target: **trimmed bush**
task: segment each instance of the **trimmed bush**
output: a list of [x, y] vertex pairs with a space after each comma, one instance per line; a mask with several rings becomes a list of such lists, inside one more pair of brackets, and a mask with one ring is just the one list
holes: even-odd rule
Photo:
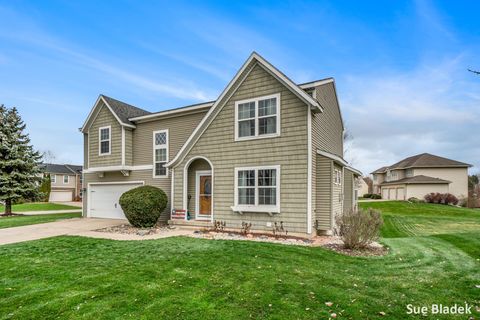
[[373, 199], [382, 199], [381, 195], [377, 194], [372, 194], [370, 198]]
[[365, 195], [364, 193], [363, 198], [371, 198], [372, 196], [372, 194], [368, 193], [366, 194]]
[[419, 199], [415, 197], [412, 197], [408, 199], [409, 202], [416, 203], [420, 203], [425, 201]]
[[451, 205], [457, 205], [459, 201], [455, 195], [448, 193], [443, 194], [436, 192], [438, 193], [430, 193], [424, 196], [425, 202], [430, 203], [438, 204]]
[[344, 244], [344, 247], [348, 249], [362, 249], [367, 247], [372, 242], [378, 239], [380, 230], [383, 224], [383, 220], [380, 211], [370, 208], [366, 210], [361, 209], [357, 211], [353, 210], [347, 212], [337, 217], [336, 220], [337, 227], [336, 232], [341, 238]]
[[124, 212], [126, 217], [131, 224], [136, 227], [143, 228], [153, 227], [157, 222], [161, 214], [166, 207], [167, 203], [167, 197], [164, 191], [154, 186], [140, 186], [123, 193], [120, 198], [119, 202]]

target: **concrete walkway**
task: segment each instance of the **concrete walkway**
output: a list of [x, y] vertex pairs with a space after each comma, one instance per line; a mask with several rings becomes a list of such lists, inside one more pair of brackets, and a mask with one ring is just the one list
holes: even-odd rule
[[37, 215], [52, 214], [67, 213], [71, 213], [80, 212], [83, 210], [80, 208], [76, 209], [62, 210], [54, 210], [36, 211], [32, 211], [20, 212], [16, 211], [14, 212], [15, 214], [30, 215]]
[[79, 218], [73, 218], [47, 223], [16, 227], [0, 229], [0, 245], [29, 241], [64, 235], [72, 235], [117, 240], [146, 240], [163, 238], [175, 236], [179, 236], [192, 234], [194, 230], [178, 229], [178, 228], [155, 234], [142, 236], [135, 234], [124, 234], [103, 232], [93, 231], [95, 230], [125, 224], [127, 220], [113, 219]]

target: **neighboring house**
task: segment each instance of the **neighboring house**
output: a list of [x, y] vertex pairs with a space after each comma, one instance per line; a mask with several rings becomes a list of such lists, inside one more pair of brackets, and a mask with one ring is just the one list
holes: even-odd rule
[[57, 202], [80, 201], [82, 197], [82, 166], [65, 164], [43, 164], [44, 172], [50, 175], [51, 181], [51, 190], [49, 200], [51, 202]]
[[357, 187], [359, 196], [362, 196], [371, 192], [369, 192], [369, 187], [367, 183], [363, 177], [359, 177], [361, 178], [357, 179]]
[[[228, 228], [240, 229], [243, 222], [252, 223], [251, 231], [272, 231], [276, 223], [282, 223], [289, 233], [305, 236], [333, 231], [335, 215], [356, 206], [354, 179], [362, 174], [350, 167], [343, 158], [343, 123], [333, 78], [297, 85], [258, 54], [253, 52], [219, 97], [214, 101], [153, 113], [102, 95], [98, 98], [81, 130], [84, 136], [84, 175], [87, 191], [84, 197], [84, 217], [125, 218], [117, 200], [123, 192], [140, 185], [152, 185], [164, 189], [169, 199], [167, 208], [160, 219], [175, 224], [198, 226], [209, 226], [215, 221], [224, 221]], [[182, 217], [183, 210], [190, 212], [182, 219], [172, 219], [171, 211]]]
[[381, 194], [383, 199], [406, 200], [412, 197], [423, 199], [426, 194], [433, 192], [446, 193], [450, 193], [459, 198], [465, 198], [468, 194], [468, 169], [471, 165], [461, 162], [425, 153], [409, 157], [393, 165], [387, 167], [383, 167], [372, 172], [374, 193]]

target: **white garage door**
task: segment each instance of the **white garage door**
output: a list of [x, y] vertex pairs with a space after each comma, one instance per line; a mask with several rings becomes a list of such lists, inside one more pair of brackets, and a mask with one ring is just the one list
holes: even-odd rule
[[49, 202], [67, 202], [72, 201], [72, 192], [70, 191], [51, 191], [50, 194], [49, 198]]
[[131, 183], [129, 184], [106, 184], [90, 185], [89, 190], [89, 211], [88, 216], [91, 217], [116, 219], [126, 219], [119, 203], [120, 196], [125, 192], [129, 190], [142, 185], [142, 183]]
[[404, 188], [398, 188], [397, 191], [397, 200], [405, 200], [404, 192]]
[[383, 188], [382, 189], [382, 198], [384, 199], [388, 199], [389, 193], [389, 189]]

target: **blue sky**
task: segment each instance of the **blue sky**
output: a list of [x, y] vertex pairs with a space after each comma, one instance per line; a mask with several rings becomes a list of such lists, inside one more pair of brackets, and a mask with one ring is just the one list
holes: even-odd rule
[[417, 153], [428, 152], [474, 164], [473, 173], [480, 167], [479, 129], [480, 125], [480, 77], [466, 71], [468, 67], [480, 69], [480, 3], [476, 1], [370, 1], [277, 1], [214, 1], [210, 2], [190, 1], [0, 1], [0, 103], [19, 108], [36, 149], [53, 151], [57, 162], [82, 163], [82, 138], [79, 129], [100, 92], [151, 111], [158, 111], [216, 98], [251, 52], [257, 51], [297, 83], [333, 76], [336, 80], [339, 97], [346, 126], [354, 138], [347, 146], [346, 158], [365, 173]]

